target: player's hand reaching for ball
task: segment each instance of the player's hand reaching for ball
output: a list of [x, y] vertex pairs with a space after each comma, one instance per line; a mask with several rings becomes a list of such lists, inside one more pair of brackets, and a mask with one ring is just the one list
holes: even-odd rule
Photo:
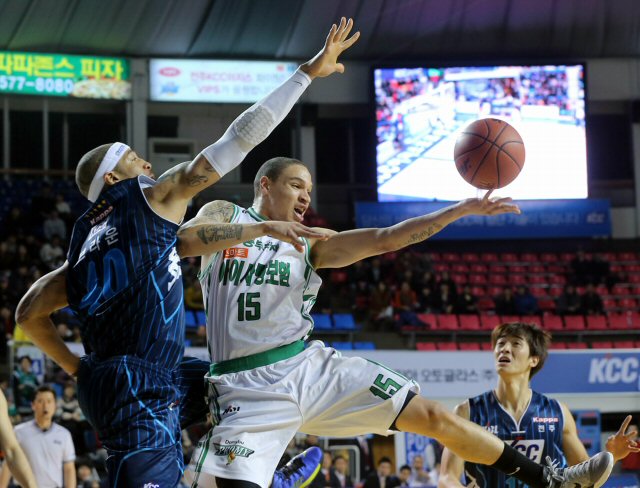
[[264, 223], [267, 227], [267, 235], [282, 241], [287, 242], [293, 245], [297, 251], [304, 252], [304, 245], [300, 238], [304, 238], [320, 240], [326, 240], [332, 235], [331, 231], [318, 229], [313, 229], [296, 222], [276, 221], [268, 221]]
[[339, 55], [354, 44], [360, 36], [359, 31], [350, 37], [348, 37], [353, 27], [353, 19], [348, 20], [343, 16], [338, 26], [333, 25], [330, 30], [323, 48], [319, 53], [306, 63], [301, 66], [301, 70], [312, 78], [329, 76], [335, 72], [344, 73], [344, 65], [337, 61]]
[[521, 211], [517, 204], [512, 203], [512, 199], [508, 197], [503, 198], [499, 197], [490, 198], [493, 190], [489, 190], [482, 199], [476, 198], [464, 200], [458, 204], [459, 208], [467, 215], [477, 215], [488, 216], [509, 213], [521, 214]]

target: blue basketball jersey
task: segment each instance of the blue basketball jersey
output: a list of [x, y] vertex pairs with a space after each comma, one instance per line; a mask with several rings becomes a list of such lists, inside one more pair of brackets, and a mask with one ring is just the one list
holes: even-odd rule
[[116, 356], [131, 355], [153, 364], [172, 370], [178, 366], [184, 350], [184, 323], [183, 288], [179, 258], [176, 247], [178, 225], [161, 217], [152, 210], [146, 200], [143, 189], [156, 183], [145, 175], [122, 181], [104, 191], [99, 198], [75, 223], [68, 253], [67, 293], [70, 306], [81, 320], [81, 333], [86, 351], [94, 353], [99, 361]]
[[[470, 420], [498, 437], [537, 463], [542, 463], [547, 456], [560, 462], [560, 466], [566, 466], [566, 461], [562, 449], [562, 433], [564, 425], [564, 417], [559, 403], [555, 400], [533, 391], [530, 403], [519, 423], [500, 405], [493, 391], [489, 391], [469, 400], [470, 412]], [[465, 477], [467, 486], [482, 488], [523, 487], [528, 486], [520, 481], [488, 466], [466, 462], [465, 467]]]

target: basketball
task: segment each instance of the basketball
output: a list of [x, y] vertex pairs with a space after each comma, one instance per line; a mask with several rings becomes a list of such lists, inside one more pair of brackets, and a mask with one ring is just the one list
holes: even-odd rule
[[456, 167], [461, 176], [469, 183], [478, 189], [492, 189], [505, 187], [515, 179], [523, 168], [525, 160], [525, 149], [523, 141], [519, 134], [511, 125], [504, 121], [492, 118], [485, 118], [474, 121], [465, 128], [457, 139], [454, 150], [454, 158]]

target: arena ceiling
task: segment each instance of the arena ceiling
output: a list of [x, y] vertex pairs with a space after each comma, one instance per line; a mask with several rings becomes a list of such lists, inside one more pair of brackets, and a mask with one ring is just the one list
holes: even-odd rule
[[316, 51], [330, 24], [343, 15], [354, 17], [363, 39], [348, 54], [347, 58], [382, 63], [411, 59], [572, 58], [635, 57], [640, 55], [640, 0], [0, 0], [0, 50], [55, 52], [86, 54], [111, 54], [138, 57], [208, 57], [262, 59], [305, 59]]

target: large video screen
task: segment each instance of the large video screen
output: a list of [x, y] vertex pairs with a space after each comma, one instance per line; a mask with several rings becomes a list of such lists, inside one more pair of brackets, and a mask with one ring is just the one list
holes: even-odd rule
[[585, 124], [585, 92], [584, 65], [572, 65], [388, 68], [374, 70], [377, 146], [377, 185], [379, 201], [459, 200], [484, 193], [464, 181], [457, 171], [453, 158], [455, 141], [466, 125], [479, 118], [492, 117], [506, 120], [518, 130], [525, 144], [526, 160], [518, 179], [494, 194], [521, 199], [585, 199], [588, 193]]

